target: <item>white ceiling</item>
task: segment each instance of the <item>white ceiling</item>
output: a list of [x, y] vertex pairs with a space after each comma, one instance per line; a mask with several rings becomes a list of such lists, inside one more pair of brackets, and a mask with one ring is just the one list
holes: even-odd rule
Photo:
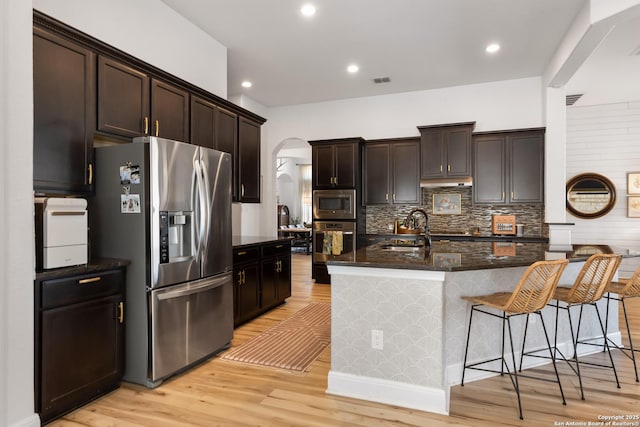
[[[161, 0], [228, 48], [228, 97], [244, 94], [266, 106], [282, 106], [503, 80], [540, 76], [585, 0], [231, 0]], [[569, 92], [586, 93], [580, 103], [585, 103], [591, 89], [601, 95], [609, 95], [610, 79], [603, 79], [601, 59], [612, 66], [607, 72], [616, 73], [615, 83], [624, 68], [625, 77], [640, 75], [640, 56], [630, 57], [629, 44], [640, 45], [640, 25], [629, 24], [619, 35], [626, 47], [610, 53], [607, 39], [594, 55], [567, 87]], [[318, 10], [313, 18], [304, 18], [298, 10], [306, 2], [314, 3]], [[496, 54], [490, 56], [483, 51], [490, 42], [499, 42], [503, 48]], [[347, 74], [346, 66], [356, 62], [361, 70], [355, 75]], [[372, 80], [379, 77], [390, 77], [391, 83], [374, 84]], [[612, 37], [619, 34], [617, 27], [610, 37], [615, 48], [623, 42]], [[254, 86], [248, 89], [240, 87], [243, 80], [251, 80]], [[621, 64], [622, 59], [636, 67], [630, 70]], [[640, 100], [640, 85], [636, 81], [638, 96]]]

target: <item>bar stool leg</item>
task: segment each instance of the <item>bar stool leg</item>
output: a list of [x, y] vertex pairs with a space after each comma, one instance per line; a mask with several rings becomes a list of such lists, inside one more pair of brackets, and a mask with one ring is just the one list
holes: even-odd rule
[[[541, 312], [537, 312], [540, 318], [544, 333], [546, 341], [549, 351], [557, 380], [561, 395], [562, 399], [562, 403], [566, 406], [566, 402], [565, 397], [557, 369], [555, 358], [552, 351], [550, 342], [544, 321], [544, 319]], [[524, 349], [524, 341], [523, 343], [523, 351]], [[528, 314], [527, 319], [528, 321]], [[522, 360], [521, 363], [522, 365]]]
[[472, 306], [471, 309], [470, 314], [468, 331], [467, 336], [465, 349], [463, 366], [463, 370], [461, 382], [461, 386], [464, 386], [464, 378], [467, 365], [467, 360], [469, 343], [471, 327], [472, 323], [473, 314], [475, 310], [475, 306]]
[[596, 312], [604, 339], [605, 348], [608, 353], [614, 374], [616, 380], [617, 388], [621, 388], [620, 385], [617, 373], [611, 352], [608, 344], [608, 340], [599, 311], [598, 307], [594, 302], [593, 306], [595, 307]]
[[[570, 328], [571, 336], [572, 341], [574, 349], [574, 357], [576, 364], [576, 371], [579, 381], [581, 396], [581, 400], [585, 400], [583, 386], [581, 376], [579, 363], [577, 351], [577, 333], [575, 336], [573, 330], [573, 325], [571, 317], [570, 310], [571, 306], [568, 304], [566, 308], [567, 312], [568, 320]], [[579, 331], [578, 332], [579, 335]]]
[[626, 326], [627, 330], [631, 356], [633, 362], [635, 374], [635, 381], [640, 382], [638, 375], [637, 365], [636, 364], [635, 351], [633, 345], [627, 314], [625, 302], [625, 298], [623, 296], [621, 299]]
[[[513, 367], [513, 376], [510, 375], [511, 380], [514, 387], [516, 391], [519, 409], [519, 416], [522, 421], [523, 419], [523, 415], [520, 394], [519, 386], [518, 377], [516, 366], [515, 354], [514, 350], [510, 320], [510, 316], [507, 316], [503, 311], [503, 319], [506, 319], [508, 329], [510, 344]], [[506, 361], [504, 358], [504, 350], [502, 354], [502, 359], [503, 363], [506, 367], [508, 372], [509, 372], [508, 366], [506, 366]]]
[[529, 321], [529, 317], [530, 313], [527, 313], [525, 321], [525, 327], [523, 337], [522, 346], [521, 351], [519, 369], [518, 367], [519, 372], [522, 372], [522, 368], [523, 360], [525, 352], [525, 346], [528, 328]]
[[504, 366], [506, 363], [504, 359], [504, 353], [505, 333], [505, 325], [507, 318], [506, 319], [506, 315], [503, 311], [502, 314], [502, 332], [501, 353], [501, 359], [502, 357], [501, 364], [501, 370], [500, 375], [503, 376], [504, 372]]

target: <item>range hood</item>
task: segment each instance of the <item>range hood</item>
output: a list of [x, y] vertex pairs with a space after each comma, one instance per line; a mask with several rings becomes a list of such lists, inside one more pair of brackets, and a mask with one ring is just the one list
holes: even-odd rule
[[420, 182], [420, 188], [446, 187], [465, 187], [472, 186], [472, 177], [447, 177], [445, 178], [423, 179]]

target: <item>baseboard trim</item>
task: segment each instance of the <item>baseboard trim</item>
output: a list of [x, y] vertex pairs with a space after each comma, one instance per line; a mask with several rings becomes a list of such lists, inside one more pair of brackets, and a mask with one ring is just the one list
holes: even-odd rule
[[387, 404], [445, 415], [449, 415], [449, 392], [448, 387], [441, 389], [416, 385], [369, 377], [330, 371], [328, 375], [328, 385], [326, 393], [341, 396]]
[[41, 422], [38, 414], [33, 414], [29, 416], [17, 421], [17, 422], [10, 424], [9, 427], [39, 427], [41, 426]]

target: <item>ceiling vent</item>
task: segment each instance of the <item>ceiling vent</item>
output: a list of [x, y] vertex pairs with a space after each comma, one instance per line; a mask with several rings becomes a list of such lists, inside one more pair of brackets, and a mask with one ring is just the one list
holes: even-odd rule
[[391, 81], [389, 77], [380, 77], [378, 78], [374, 78], [373, 80], [374, 84], [377, 84], [390, 83]]
[[575, 102], [579, 100], [583, 95], [584, 94], [576, 94], [572, 95], [567, 95], [566, 98], [566, 106], [571, 106], [575, 104]]

